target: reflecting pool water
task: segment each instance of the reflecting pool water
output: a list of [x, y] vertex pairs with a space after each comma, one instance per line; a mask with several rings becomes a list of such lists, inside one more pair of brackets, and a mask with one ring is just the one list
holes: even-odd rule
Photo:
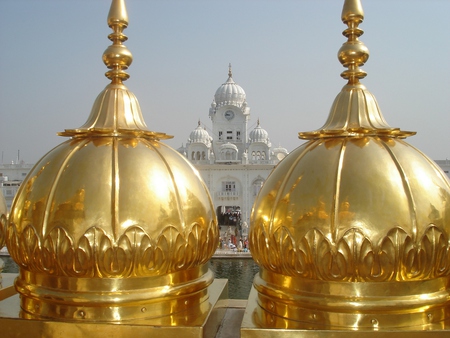
[[[211, 259], [209, 264], [210, 268], [215, 274], [215, 278], [224, 278], [228, 279], [229, 298], [234, 299], [247, 299], [250, 291], [255, 274], [259, 272], [259, 267], [252, 259], [248, 258], [219, 258], [215, 259]], [[18, 273], [18, 268], [14, 261], [8, 256], [0, 256], [5, 265], [3, 271], [6, 273]]]
[[16, 264], [12, 259], [10, 256], [0, 256], [0, 259], [3, 261], [4, 265], [3, 272], [6, 273], [18, 273], [19, 270], [17, 265]]
[[259, 266], [255, 263], [253, 259], [247, 258], [239, 259], [241, 258], [229, 258], [231, 259], [219, 258], [215, 259], [211, 259], [209, 264], [211, 269], [215, 274], [215, 278], [224, 278], [228, 279], [229, 299], [247, 299], [251, 288], [254, 276], [259, 272]]

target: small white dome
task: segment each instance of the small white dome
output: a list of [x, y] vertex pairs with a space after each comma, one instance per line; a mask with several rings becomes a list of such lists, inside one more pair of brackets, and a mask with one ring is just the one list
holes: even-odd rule
[[246, 100], [246, 96], [245, 92], [242, 87], [235, 83], [232, 77], [231, 66], [228, 75], [228, 80], [219, 87], [216, 92], [214, 97], [214, 101], [217, 107], [220, 107], [226, 105], [233, 105], [238, 107], [247, 106]]
[[194, 143], [203, 143], [209, 146], [211, 142], [211, 138], [209, 134], [205, 129], [206, 128], [202, 127], [200, 122], [199, 120], [197, 128], [193, 130], [190, 134], [189, 142]]
[[176, 150], [181, 154], [186, 157], [187, 155], [186, 148], [182, 143], [181, 147], [177, 148]]
[[281, 153], [286, 154], [287, 156], [288, 152], [287, 149], [283, 147], [279, 146], [275, 148], [274, 147], [273, 152], [274, 154]]
[[276, 159], [280, 161], [286, 157], [289, 153], [288, 153], [287, 149], [280, 146], [279, 146], [273, 149], [273, 155]]
[[233, 150], [238, 151], [238, 150], [237, 146], [231, 143], [228, 142], [220, 146], [220, 150], [228, 149], [232, 149]]
[[249, 137], [251, 143], [257, 142], [268, 143], [269, 141], [268, 132], [262, 128], [261, 127], [258, 119], [257, 125], [250, 133]]

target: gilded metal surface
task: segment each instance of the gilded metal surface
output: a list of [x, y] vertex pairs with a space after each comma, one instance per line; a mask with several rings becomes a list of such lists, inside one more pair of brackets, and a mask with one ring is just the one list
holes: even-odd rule
[[53, 275], [73, 277], [138, 277], [159, 275], [192, 268], [206, 263], [217, 246], [217, 227], [212, 205], [206, 187], [187, 161], [180, 155], [164, 144], [139, 138], [127, 139], [103, 137], [99, 138], [77, 138], [61, 144], [41, 159], [32, 170], [20, 189], [13, 205], [7, 230], [8, 236], [8, 250], [16, 262], [26, 270]]
[[306, 139], [311, 139], [331, 137], [347, 137], [386, 136], [399, 138], [403, 138], [414, 135], [416, 132], [403, 131], [398, 128], [390, 127], [384, 118], [379, 107], [375, 97], [358, 81], [367, 75], [365, 71], [360, 68], [369, 59], [369, 49], [358, 39], [364, 32], [358, 27], [364, 18], [364, 14], [360, 0], [349, 0], [345, 1], [341, 16], [342, 20], [349, 27], [342, 33], [349, 40], [343, 44], [338, 53], [338, 58], [342, 65], [348, 69], [341, 73], [341, 76], [348, 81], [336, 98], [333, 104], [328, 118], [323, 127], [316, 131], [304, 132], [299, 132], [299, 138]]
[[[0, 290], [0, 324], [2, 337], [50, 337], [54, 338], [77, 337], [83, 338], [88, 337], [99, 337], [107, 335], [114, 337], [154, 337], [171, 338], [175, 337], [198, 338], [209, 338], [214, 337], [218, 327], [222, 323], [224, 312], [224, 306], [228, 305], [228, 297], [227, 280], [217, 278], [208, 288], [208, 300], [199, 304], [193, 304], [189, 308], [165, 317], [138, 319], [118, 323], [112, 323], [88, 321], [71, 321], [49, 320], [44, 318], [34, 319], [24, 319], [21, 313], [19, 296]], [[5, 274], [5, 281], [11, 284], [16, 275]]]
[[124, 322], [152, 318], [169, 318], [170, 325], [183, 324], [170, 319], [172, 315], [190, 309], [201, 316], [208, 311], [208, 287], [215, 277], [205, 264], [215, 251], [218, 241], [218, 227], [213, 205], [206, 186], [195, 169], [177, 152], [158, 140], [168, 135], [147, 130], [136, 98], [123, 83], [129, 76], [125, 71], [132, 62], [131, 54], [122, 43], [127, 39], [122, 30], [129, 24], [123, 0], [113, 0], [107, 22], [114, 32], [108, 36], [113, 43], [103, 54], [104, 64], [110, 69], [105, 75], [112, 81], [97, 98], [87, 122], [80, 128], [67, 130], [61, 134], [72, 138], [50, 151], [36, 164], [20, 187], [12, 206], [6, 232], [8, 251], [21, 269], [15, 285], [21, 296], [21, 318], [108, 322]]
[[341, 74], [348, 82], [334, 102], [327, 122], [320, 130], [298, 134], [310, 141], [291, 152], [274, 170], [266, 181], [255, 201], [251, 217], [250, 244], [253, 257], [260, 266], [260, 273], [255, 277], [254, 287], [257, 292], [258, 311], [254, 318], [258, 326], [265, 328], [321, 329], [350, 328], [357, 330], [367, 328], [381, 329], [428, 325], [445, 321], [450, 317], [450, 203], [450, 183], [446, 176], [434, 162], [402, 139], [413, 134], [389, 127], [382, 116], [375, 99], [359, 81], [367, 74], [359, 68], [368, 59], [368, 49], [357, 39], [363, 32], [357, 27], [363, 20], [362, 4], [357, 0], [346, 0], [341, 20], [349, 26], [343, 33], [348, 39], [339, 52], [339, 60], [348, 69]]
[[[320, 322], [319, 311], [316, 313], [305, 313], [304, 315], [316, 316], [317, 320], [308, 322], [297, 321], [282, 317], [276, 316], [260, 307], [257, 302], [258, 297], [258, 293], [255, 288], [251, 288], [249, 299], [241, 326], [241, 338], [292, 338], [296, 337], [319, 338], [347, 338], [351, 337], [360, 338], [375, 338], [379, 337], [388, 338], [447, 338], [450, 334], [450, 321], [446, 321], [435, 323], [428, 323], [423, 325], [398, 328], [385, 328], [375, 325], [363, 328], [355, 326], [347, 328], [341, 327], [323, 327]], [[376, 316], [369, 317], [371, 322], [375, 324], [380, 317]], [[270, 327], [266, 327], [261, 325], [270, 323]], [[299, 310], [296, 314], [301, 315], [303, 310]]]
[[286, 157], [273, 172], [263, 187], [254, 207], [250, 237], [253, 257], [266, 269], [277, 273], [319, 280], [359, 282], [372, 281], [403, 281], [427, 279], [450, 275], [449, 241], [450, 220], [450, 184], [436, 164], [402, 140], [368, 137], [363, 139], [341, 138], [310, 141], [292, 152], [293, 156]]

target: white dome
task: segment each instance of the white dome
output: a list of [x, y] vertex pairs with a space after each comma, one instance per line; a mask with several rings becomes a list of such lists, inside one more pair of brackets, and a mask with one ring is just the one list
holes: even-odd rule
[[273, 155], [276, 159], [280, 161], [286, 157], [289, 153], [288, 153], [287, 149], [280, 146], [279, 146], [273, 149]]
[[275, 148], [274, 147], [273, 151], [275, 154], [278, 153], [282, 153], [287, 155], [288, 153], [287, 149], [283, 147], [279, 146]]
[[237, 146], [231, 143], [228, 142], [220, 146], [220, 150], [228, 149], [232, 149], [233, 150], [238, 151], [238, 150]]
[[268, 132], [262, 128], [261, 127], [259, 121], [259, 119], [257, 125], [252, 131], [251, 131], [249, 136], [251, 144], [252, 143], [257, 142], [268, 143], [269, 141]]
[[199, 120], [197, 128], [190, 133], [190, 136], [189, 141], [192, 143], [203, 143], [207, 145], [211, 144], [211, 138], [207, 131], [206, 131], [204, 127], [202, 127], [200, 122]]
[[219, 107], [226, 105], [233, 105], [239, 107], [246, 106], [246, 96], [245, 92], [242, 87], [235, 83], [232, 77], [231, 67], [228, 74], [229, 76], [227, 81], [218, 88], [215, 94], [214, 99], [216, 106]]
[[186, 157], [187, 153], [186, 150], [186, 146], [185, 148], [183, 144], [182, 143], [181, 147], [180, 147], [176, 149], [178, 152]]

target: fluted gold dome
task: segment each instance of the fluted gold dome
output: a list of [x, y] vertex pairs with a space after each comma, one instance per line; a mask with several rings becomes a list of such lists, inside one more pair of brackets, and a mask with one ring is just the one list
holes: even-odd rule
[[127, 37], [121, 32], [127, 27], [128, 19], [123, 0], [113, 0], [107, 22], [114, 32], [108, 36], [113, 43], [104, 53], [103, 59], [109, 70], [105, 75], [112, 81], [97, 98], [87, 122], [79, 129], [69, 129], [59, 134], [71, 138], [46, 154], [33, 168], [21, 186], [13, 204], [7, 230], [7, 244], [9, 252], [20, 268], [20, 274], [15, 284], [21, 296], [22, 315], [27, 318], [52, 318], [70, 320], [121, 321], [160, 317], [196, 307], [208, 299], [207, 287], [213, 280], [213, 274], [205, 265], [214, 252], [218, 242], [217, 222], [210, 196], [204, 183], [195, 169], [177, 151], [158, 141], [169, 136], [147, 130], [136, 98], [123, 83], [129, 76], [124, 70], [131, 64], [132, 56], [122, 43]]
[[321, 129], [311, 132], [299, 133], [299, 137], [310, 140], [292, 152], [274, 169], [262, 188], [255, 202], [251, 217], [250, 245], [252, 254], [261, 269], [254, 281], [262, 311], [255, 316], [260, 325], [268, 327], [295, 328], [388, 328], [425, 325], [442, 321], [449, 317], [450, 281], [449, 237], [450, 231], [450, 184], [446, 176], [432, 160], [402, 139], [415, 133], [390, 127], [384, 119], [373, 95], [358, 81], [367, 74], [359, 68], [369, 58], [368, 49], [357, 39], [363, 32], [358, 27], [364, 18], [360, 0], [346, 0], [341, 19], [350, 27], [343, 32], [348, 39], [338, 53], [339, 61], [349, 69], [340, 74], [348, 81], [333, 103], [328, 120]]

